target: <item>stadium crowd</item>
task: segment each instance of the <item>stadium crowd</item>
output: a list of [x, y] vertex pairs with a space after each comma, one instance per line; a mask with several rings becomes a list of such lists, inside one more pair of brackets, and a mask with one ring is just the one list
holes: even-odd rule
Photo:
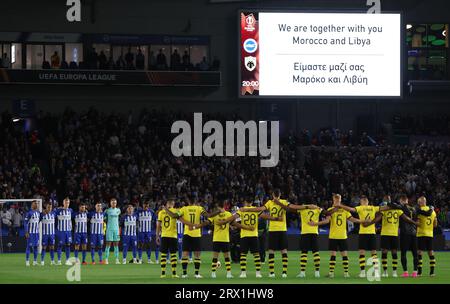
[[[395, 198], [405, 192], [413, 202], [423, 193], [435, 208], [442, 227], [450, 227], [450, 145], [393, 146], [378, 138], [374, 140], [366, 134], [356, 135], [351, 131], [346, 132], [326, 129], [314, 134], [306, 130], [282, 138], [279, 166], [272, 168], [260, 168], [258, 159], [254, 157], [221, 158], [217, 157], [190, 157], [176, 158], [169, 152], [172, 136], [169, 129], [174, 120], [193, 120], [190, 114], [151, 110], [143, 110], [138, 116], [117, 114], [105, 114], [93, 109], [79, 114], [68, 109], [62, 115], [40, 114], [37, 120], [37, 130], [27, 134], [13, 124], [10, 114], [3, 112], [0, 131], [0, 197], [5, 198], [29, 198], [39, 196], [56, 204], [68, 195], [73, 202], [86, 202], [91, 205], [98, 201], [107, 203], [111, 197], [116, 197], [120, 206], [130, 203], [140, 203], [144, 200], [150, 201], [157, 209], [169, 193], [181, 197], [192, 195], [207, 203], [219, 198], [227, 198], [227, 210], [241, 202], [245, 193], [255, 193], [256, 203], [267, 200], [270, 189], [279, 188], [289, 201], [301, 203], [306, 202], [324, 206], [330, 204], [332, 192], [342, 194], [344, 202], [351, 206], [357, 203], [359, 195], [366, 194], [372, 203], [378, 204], [386, 193]], [[2, 223], [12, 228], [19, 219], [13, 220], [14, 207], [6, 206], [2, 212]], [[204, 119], [229, 120], [238, 120], [238, 116], [228, 117], [219, 114], [212, 116], [204, 115]], [[291, 215], [289, 225], [296, 225], [296, 215]]]

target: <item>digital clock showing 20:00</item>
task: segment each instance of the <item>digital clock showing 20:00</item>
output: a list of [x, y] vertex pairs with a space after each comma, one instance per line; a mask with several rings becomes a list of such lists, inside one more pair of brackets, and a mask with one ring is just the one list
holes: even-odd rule
[[242, 81], [242, 86], [245, 87], [255, 87], [259, 86], [259, 82], [257, 81]]

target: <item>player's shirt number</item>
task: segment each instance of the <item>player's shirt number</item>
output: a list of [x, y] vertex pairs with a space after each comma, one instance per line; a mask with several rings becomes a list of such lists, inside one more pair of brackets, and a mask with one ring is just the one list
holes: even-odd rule
[[391, 212], [387, 212], [387, 216], [386, 221], [391, 224], [397, 224], [399, 220], [399, 218], [398, 213]]
[[310, 210], [309, 212], [308, 210], [309, 222], [311, 222], [313, 221], [314, 212]]
[[170, 218], [169, 216], [165, 216], [164, 219], [163, 224], [165, 228], [169, 228], [170, 224]]
[[250, 225], [252, 226], [256, 224], [256, 215], [254, 214], [245, 214], [244, 217], [244, 221], [243, 221], [245, 225]]
[[274, 207], [271, 210], [271, 216], [274, 217], [281, 217], [283, 214], [283, 209]]
[[342, 214], [338, 214], [336, 217], [336, 225], [338, 226], [342, 226], [343, 223]]

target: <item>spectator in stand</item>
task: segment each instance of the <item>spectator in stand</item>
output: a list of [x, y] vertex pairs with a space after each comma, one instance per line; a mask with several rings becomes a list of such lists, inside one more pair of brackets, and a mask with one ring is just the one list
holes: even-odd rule
[[18, 236], [19, 230], [22, 226], [23, 221], [23, 217], [18, 207], [16, 207], [12, 217], [13, 229], [13, 234]]
[[10, 204], [8, 211], [10, 213], [11, 217], [11, 222], [13, 222], [13, 217], [15, 213], [16, 207], [16, 205], [12, 204]]
[[126, 68], [127, 69], [131, 70], [135, 68], [134, 65], [134, 53], [131, 52], [131, 46], [130, 48], [129, 46], [128, 51], [125, 56]]
[[69, 69], [73, 70], [78, 69], [78, 67], [77, 62], [73, 61], [71, 61], [69, 65]]
[[63, 60], [61, 63], [60, 68], [63, 69], [69, 69], [69, 65], [68, 65], [67, 61]]
[[357, 136], [354, 135], [353, 130], [349, 130], [348, 134], [347, 138], [348, 136], [348, 141], [349, 145], [350, 145], [354, 146], [358, 144], [358, 141]]
[[98, 58], [99, 68], [100, 70], [104, 70], [108, 69], [107, 62], [108, 64], [107, 58], [103, 50], [102, 50], [99, 55]]
[[203, 71], [208, 71], [210, 68], [206, 58], [206, 56], [203, 56], [202, 60], [199, 64], [198, 62], [198, 70]]
[[153, 70], [156, 69], [157, 64], [156, 59], [156, 57], [153, 51], [150, 51], [149, 60], [149, 70]]
[[11, 68], [11, 61], [6, 52], [5, 52], [2, 57], [1, 60], [1, 64], [0, 66], [7, 69]]
[[61, 60], [57, 51], [55, 51], [53, 55], [51, 57], [51, 68], [54, 69], [58, 69], [60, 68]]
[[[5, 204], [3, 207], [0, 215], [3, 227], [6, 227], [8, 231], [8, 235], [11, 235], [12, 233], [12, 214], [7, 210], [7, 206]], [[1, 234], [1, 230], [0, 232]]]
[[181, 66], [181, 59], [180, 54], [179, 54], [177, 49], [175, 49], [172, 54], [171, 57], [171, 70], [179, 70]]
[[303, 146], [310, 146], [311, 144], [311, 136], [309, 130], [304, 129], [301, 131], [300, 138], [300, 144]]
[[88, 52], [86, 60], [87, 61], [87, 65], [89, 69], [97, 69], [98, 67], [98, 59], [99, 61], [98, 55], [95, 48], [93, 46]]
[[125, 68], [126, 66], [125, 60], [123, 59], [123, 55], [121, 54], [117, 60], [115, 66], [115, 67], [117, 70], [121, 70]]
[[114, 60], [112, 56], [110, 56], [107, 63], [107, 69], [109, 70], [113, 70], [115, 69], [115, 65]]
[[182, 65], [184, 70], [189, 70], [191, 67], [190, 55], [188, 51], [189, 50], [185, 50], [182, 58]]
[[166, 70], [167, 68], [167, 62], [166, 57], [163, 52], [163, 49], [160, 49], [158, 54], [156, 58], [156, 66], [158, 70]]
[[413, 178], [414, 177], [409, 177], [406, 183], [405, 184], [405, 189], [407, 194], [410, 195], [414, 193], [415, 193], [416, 189], [416, 185], [417, 186]]
[[144, 70], [145, 68], [145, 58], [144, 54], [143, 54], [141, 49], [139, 47], [136, 57], [136, 68], [139, 70]]

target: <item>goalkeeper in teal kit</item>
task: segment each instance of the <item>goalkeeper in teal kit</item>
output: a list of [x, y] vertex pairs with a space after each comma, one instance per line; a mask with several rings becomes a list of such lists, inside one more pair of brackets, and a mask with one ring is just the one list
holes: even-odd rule
[[105, 211], [107, 221], [106, 230], [106, 237], [105, 260], [105, 264], [108, 264], [109, 255], [110, 251], [111, 243], [114, 247], [114, 255], [116, 260], [116, 264], [120, 264], [119, 257], [119, 243], [120, 239], [119, 228], [119, 219], [121, 212], [119, 208], [117, 208], [117, 201], [114, 197], [110, 201], [110, 208]]

